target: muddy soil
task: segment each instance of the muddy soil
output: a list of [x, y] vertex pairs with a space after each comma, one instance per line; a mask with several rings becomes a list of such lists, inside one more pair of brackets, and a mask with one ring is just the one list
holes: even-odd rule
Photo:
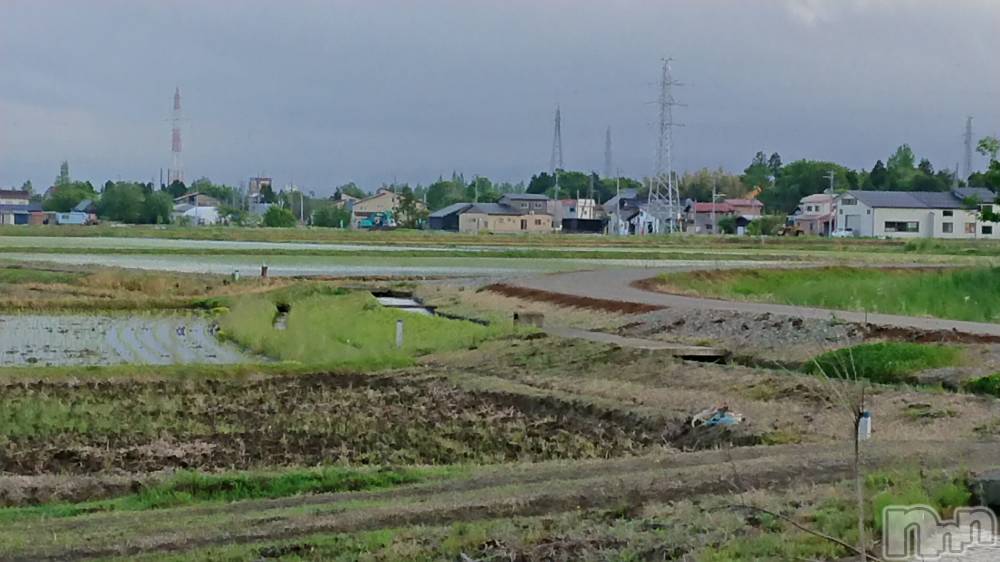
[[555, 400], [508, 394], [464, 391], [436, 378], [315, 375], [250, 381], [210, 380], [182, 382], [98, 382], [79, 384], [40, 382], [7, 386], [0, 401], [0, 468], [0, 471], [24, 475], [46, 474], [145, 473], [166, 469], [233, 469], [338, 463], [367, 464], [440, 464], [610, 457], [638, 452], [660, 444], [664, 429], [654, 420], [574, 407]]

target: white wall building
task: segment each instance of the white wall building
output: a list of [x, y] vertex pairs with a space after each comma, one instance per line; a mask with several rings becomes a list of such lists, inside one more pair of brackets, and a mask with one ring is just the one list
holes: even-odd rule
[[[848, 230], [859, 236], [899, 238], [983, 239], [1000, 239], [1000, 224], [979, 221], [978, 212], [981, 208], [990, 208], [997, 212], [996, 196], [992, 191], [982, 188], [959, 188], [949, 192], [857, 191], [850, 191], [840, 194], [836, 201], [836, 230]], [[977, 207], [970, 209], [968, 203], [975, 200], [979, 202]]]

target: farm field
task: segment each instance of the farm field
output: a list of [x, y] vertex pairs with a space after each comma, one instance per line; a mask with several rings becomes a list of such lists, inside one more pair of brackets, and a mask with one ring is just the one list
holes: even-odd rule
[[45, 366], [130, 364], [238, 363], [250, 360], [234, 345], [221, 342], [215, 337], [211, 321], [203, 316], [174, 314], [160, 315], [73, 315], [67, 314], [45, 315], [18, 314], [14, 315], [0, 315], [0, 367], [38, 364]]
[[[988, 339], [937, 339], [832, 322], [676, 311], [607, 312], [484, 291], [492, 277], [419, 281], [260, 278], [131, 270], [88, 265], [20, 264], [0, 267], [0, 317], [29, 323], [13, 332], [33, 346], [39, 329], [52, 350], [78, 342], [78, 363], [62, 366], [35, 360], [0, 369], [0, 559], [241, 560], [529, 560], [685, 559], [699, 561], [839, 559], [849, 556], [857, 534], [851, 462], [852, 421], [842, 402], [863, 387], [877, 424], [871, 442], [864, 447], [864, 521], [870, 538], [878, 531], [877, 508], [896, 498], [913, 498], [946, 509], [969, 504], [968, 479], [1000, 458], [1000, 403], [997, 399], [1000, 345]], [[239, 363], [165, 362], [145, 365], [139, 356], [101, 363], [99, 332], [124, 318], [159, 346], [179, 322], [207, 351], [216, 345], [238, 352]], [[732, 356], [714, 363], [683, 360], [661, 352], [548, 336], [543, 329], [513, 325], [512, 313], [544, 313], [546, 324], [725, 348]], [[414, 297], [443, 317], [383, 307], [371, 293]], [[699, 425], [698, 415], [724, 406], [742, 419], [735, 425]], [[395, 321], [404, 322], [404, 346], [395, 347]], [[772, 519], [734, 502], [780, 514], [787, 519]], [[793, 346], [803, 354], [793, 362], [783, 353]], [[802, 526], [835, 538], [839, 543], [804, 532]]]
[[663, 274], [655, 282], [659, 290], [693, 295], [821, 307], [836, 310], [853, 310], [914, 316], [926, 316], [983, 322], [997, 322], [1000, 318], [1000, 268], [943, 269], [865, 269], [842, 267], [829, 267], [820, 269], [782, 270], [748, 270], [710, 271]]

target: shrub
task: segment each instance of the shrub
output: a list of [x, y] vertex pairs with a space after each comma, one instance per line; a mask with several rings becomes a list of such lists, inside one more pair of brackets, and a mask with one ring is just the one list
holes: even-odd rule
[[293, 213], [289, 209], [273, 205], [268, 208], [262, 220], [265, 227], [275, 227], [286, 228], [295, 226], [297, 221]]
[[994, 373], [994, 374], [970, 380], [964, 383], [964, 387], [968, 392], [993, 396], [1000, 397], [1000, 373]]
[[834, 378], [864, 378], [875, 382], [889, 384], [909, 381], [912, 374], [927, 369], [949, 366], [959, 363], [960, 353], [957, 348], [940, 345], [928, 345], [900, 342], [881, 342], [883, 343], [865, 344], [824, 353], [812, 359], [806, 367], [807, 372], [815, 374], [821, 373]]

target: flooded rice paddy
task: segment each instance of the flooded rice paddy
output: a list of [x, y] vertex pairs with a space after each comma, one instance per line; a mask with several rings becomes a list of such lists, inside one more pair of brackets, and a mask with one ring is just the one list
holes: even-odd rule
[[195, 363], [238, 363], [251, 360], [234, 345], [220, 341], [215, 335], [212, 323], [204, 317], [179, 315], [27, 315], [0, 315], [0, 366], [47, 366], [145, 364], [157, 365]]

